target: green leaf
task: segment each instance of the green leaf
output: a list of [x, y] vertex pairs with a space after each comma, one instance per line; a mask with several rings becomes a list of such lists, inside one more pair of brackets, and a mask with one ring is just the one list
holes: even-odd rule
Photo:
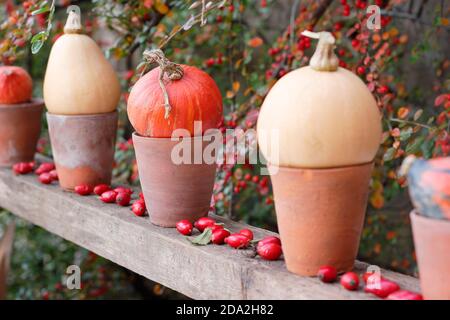
[[405, 150], [407, 154], [414, 154], [418, 152], [421, 148], [425, 140], [425, 137], [421, 136], [418, 137], [406, 146], [406, 150]]
[[393, 148], [389, 148], [385, 153], [383, 157], [384, 161], [389, 161], [393, 160], [396, 153], [396, 150]]
[[192, 238], [188, 238], [191, 243], [195, 245], [206, 245], [210, 243], [211, 241], [212, 231], [210, 228], [206, 228], [203, 232], [203, 233], [198, 236]]
[[47, 39], [48, 35], [47, 32], [43, 31], [41, 31], [32, 37], [31, 42], [31, 50], [33, 54], [37, 54], [40, 50], [44, 44]]
[[423, 113], [423, 109], [420, 109], [416, 111], [414, 115], [414, 121], [416, 121], [421, 117]]
[[410, 138], [413, 133], [413, 129], [410, 127], [407, 128], [401, 131], [400, 136], [400, 141], [404, 141]]
[[43, 7], [33, 11], [31, 14], [33, 16], [49, 12], [50, 10], [51, 9], [47, 6], [45, 6]]

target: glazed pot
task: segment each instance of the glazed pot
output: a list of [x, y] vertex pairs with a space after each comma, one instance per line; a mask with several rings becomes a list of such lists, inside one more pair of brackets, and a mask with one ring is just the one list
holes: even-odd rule
[[[164, 227], [174, 227], [178, 221], [186, 219], [192, 222], [208, 214], [210, 206], [216, 171], [216, 163], [207, 164], [204, 160], [197, 164], [191, 163], [178, 164], [173, 161], [172, 152], [180, 141], [174, 141], [170, 138], [152, 138], [144, 137], [134, 133], [133, 138], [140, 180], [151, 222], [156, 225]], [[190, 143], [190, 159], [194, 159], [195, 145], [199, 146], [198, 150], [202, 152], [209, 143], [205, 141], [200, 137], [186, 138], [186, 142]]]
[[320, 267], [326, 265], [334, 266], [341, 273], [352, 269], [358, 251], [360, 238], [363, 226], [367, 203], [369, 184], [373, 163], [361, 165], [330, 169], [305, 169], [281, 167], [269, 167], [274, 191], [275, 205], [279, 231], [286, 263], [288, 270], [299, 275], [312, 276], [316, 275]]
[[430, 218], [419, 215], [416, 211], [412, 211], [410, 215], [412, 226], [415, 249], [418, 265], [422, 293], [425, 299], [434, 300], [450, 300], [450, 221]]
[[116, 111], [111, 113], [88, 115], [58, 115], [47, 113], [47, 117], [52, 150], [60, 184], [63, 189], [69, 190], [73, 190], [76, 185], [86, 184], [92, 186], [103, 183], [111, 184], [112, 170], [114, 160], [115, 144], [117, 128], [118, 115]]
[[44, 103], [42, 99], [33, 99], [31, 102], [11, 105], [0, 105], [0, 167], [10, 166], [18, 162], [26, 162], [33, 161], [38, 140], [40, 135], [41, 125], [41, 120]]

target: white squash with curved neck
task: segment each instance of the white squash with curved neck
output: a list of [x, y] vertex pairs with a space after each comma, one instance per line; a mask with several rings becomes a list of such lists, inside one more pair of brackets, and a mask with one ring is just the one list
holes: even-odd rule
[[47, 67], [44, 83], [44, 98], [48, 111], [53, 114], [70, 115], [77, 115], [107, 113], [115, 110], [120, 98], [120, 85], [112, 66], [106, 59], [97, 44], [89, 37], [81, 33], [80, 17], [74, 12], [70, 12], [65, 28], [65, 33], [55, 43], [52, 48]]
[[[259, 145], [263, 154], [271, 165], [288, 167], [307, 168], [330, 168], [348, 166], [372, 162], [379, 147], [382, 133], [381, 122], [381, 116], [374, 98], [363, 81], [351, 72], [336, 65], [338, 61], [333, 52], [334, 40], [329, 33], [321, 33], [316, 52], [311, 60], [310, 65], [291, 72], [279, 80], [270, 91], [265, 100], [261, 109], [257, 125]], [[271, 154], [270, 145], [274, 143], [269, 139], [279, 137], [278, 154]], [[272, 135], [276, 130], [279, 135]]]

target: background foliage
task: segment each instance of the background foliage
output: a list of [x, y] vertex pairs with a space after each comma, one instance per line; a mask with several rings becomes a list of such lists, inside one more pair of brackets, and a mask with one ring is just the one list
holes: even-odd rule
[[[415, 265], [408, 215], [410, 205], [405, 192], [405, 180], [397, 175], [397, 170], [405, 155], [414, 154], [428, 158], [448, 155], [450, 150], [449, 122], [450, 110], [448, 3], [444, 1], [364, 0], [281, 1], [267, 0], [249, 1], [245, 0], [211, 1], [214, 5], [204, 12], [206, 23], [202, 23], [201, 0], [196, 7], [193, 1], [150, 0], [138, 1], [103, 0], [83, 1], [7, 1], [0, 8], [0, 56], [3, 64], [19, 64], [28, 68], [35, 80], [36, 95], [41, 95], [41, 84], [51, 44], [61, 35], [67, 5], [74, 4], [81, 5], [86, 32], [98, 40], [120, 75], [123, 88], [123, 96], [119, 107], [121, 118], [114, 173], [117, 183], [139, 184], [133, 148], [129, 139], [132, 129], [126, 118], [126, 101], [130, 87], [139, 77], [138, 67], [143, 49], [162, 47], [171, 60], [200, 67], [212, 75], [220, 86], [224, 97], [225, 113], [223, 128], [254, 128], [261, 103], [274, 82], [291, 70], [306, 65], [315, 47], [311, 40], [300, 35], [304, 29], [332, 31], [337, 39], [337, 51], [341, 66], [358, 74], [373, 93], [383, 114], [383, 141], [376, 159], [367, 218], [360, 250], [360, 257], [373, 263], [414, 274]], [[144, 281], [109, 262], [26, 223], [19, 220], [11, 280], [10, 298], [85, 298], [126, 297], [130, 298], [171, 297], [161, 286]], [[220, 167], [214, 193], [214, 209], [216, 213], [266, 228], [276, 229], [272, 193], [269, 178], [258, 175], [259, 166], [228, 163]], [[65, 291], [60, 285], [66, 267], [76, 262], [83, 265], [85, 288], [79, 292]], [[367, 30], [366, 25], [366, 6], [374, 3], [382, 9], [382, 30]], [[39, 144], [39, 152], [51, 153], [45, 129]], [[30, 55], [30, 48], [37, 43], [43, 47], [36, 56]], [[8, 214], [1, 213], [2, 222], [12, 219]], [[54, 7], [55, 17], [49, 16]]]

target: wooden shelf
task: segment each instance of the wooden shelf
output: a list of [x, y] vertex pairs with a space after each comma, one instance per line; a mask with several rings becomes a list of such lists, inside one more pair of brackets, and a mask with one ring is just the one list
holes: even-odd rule
[[[361, 289], [357, 292], [346, 291], [338, 284], [323, 284], [317, 278], [301, 277], [288, 272], [283, 260], [272, 262], [264, 261], [259, 258], [249, 258], [241, 251], [224, 246], [211, 245], [205, 246], [193, 246], [174, 229], [167, 229], [153, 226], [147, 217], [140, 218], [133, 215], [129, 208], [123, 208], [116, 205], [104, 204], [95, 196], [83, 197], [63, 191], [56, 185], [41, 185], [35, 175], [17, 176], [13, 174], [11, 169], [0, 169], [0, 206], [26, 220], [135, 272], [195, 299], [374, 299], [372, 295], [364, 294]], [[397, 282], [404, 289], [420, 291], [417, 278], [383, 270], [382, 275]], [[249, 228], [253, 230], [257, 239], [274, 233], [234, 222], [215, 216], [231, 230], [237, 231], [243, 228]], [[364, 272], [367, 267], [365, 263], [357, 262], [354, 269], [359, 272]]]

